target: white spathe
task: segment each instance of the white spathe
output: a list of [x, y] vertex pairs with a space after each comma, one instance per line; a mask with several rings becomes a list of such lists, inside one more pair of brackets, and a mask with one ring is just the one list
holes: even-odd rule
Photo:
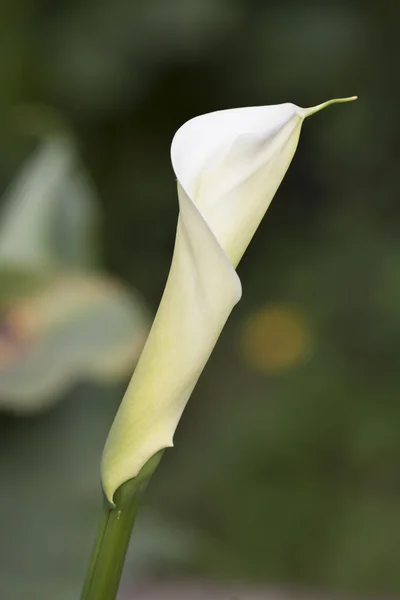
[[352, 97], [327, 102], [309, 109], [303, 109], [289, 103], [279, 105], [222, 110], [191, 119], [176, 132], [171, 148], [172, 165], [178, 181], [179, 217], [172, 264], [162, 299], [146, 344], [108, 436], [102, 459], [102, 481], [105, 494], [111, 503], [118, 486], [137, 475], [151, 457], [161, 449], [173, 446], [173, 436], [184, 408], [232, 309], [241, 297], [241, 285], [235, 269], [255, 232], [290, 164], [296, 149], [303, 120], [331, 103], [356, 99]]

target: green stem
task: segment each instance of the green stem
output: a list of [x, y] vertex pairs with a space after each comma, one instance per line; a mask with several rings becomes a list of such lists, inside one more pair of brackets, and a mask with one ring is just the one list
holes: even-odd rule
[[122, 485], [115, 494], [115, 508], [111, 508], [108, 502], [104, 499], [103, 511], [86, 579], [80, 600], [112, 600], [116, 598], [131, 534], [138, 508], [142, 486], [138, 486], [134, 478]]
[[113, 507], [104, 499], [103, 511], [86, 578], [80, 600], [115, 600], [117, 595], [126, 555], [142, 492], [160, 460], [163, 452], [161, 451], [149, 460], [137, 477], [126, 482], [116, 491], [114, 498], [115, 506]]

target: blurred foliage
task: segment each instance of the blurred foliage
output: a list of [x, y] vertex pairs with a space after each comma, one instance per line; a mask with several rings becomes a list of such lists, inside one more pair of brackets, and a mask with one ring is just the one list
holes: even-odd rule
[[[72, 136], [53, 124], [42, 142], [20, 171], [6, 192], [0, 223], [0, 406], [16, 412], [31, 412], [53, 403], [63, 389], [76, 379], [87, 377], [105, 382], [129, 373], [142, 348], [148, 329], [148, 321], [144, 305], [122, 286], [99, 272], [94, 255], [93, 233], [97, 221], [95, 200], [90, 183], [75, 154]], [[34, 122], [41, 122], [40, 113], [33, 111]]]
[[[398, 6], [391, 2], [285, 0], [278, 3], [265, 0], [86, 0], [52, 3], [46, 0], [5, 1], [0, 22], [0, 185], [5, 189], [32, 147], [16, 129], [15, 107], [29, 101], [55, 107], [76, 131], [83, 160], [101, 201], [105, 268], [139, 290], [154, 310], [158, 304], [170, 263], [177, 212], [175, 186], [168, 153], [173, 133], [188, 117], [219, 108], [290, 101], [306, 106], [334, 97], [358, 94], [361, 99], [354, 105], [318, 116], [305, 126], [298, 154], [239, 269], [245, 291], [184, 414], [172, 451], [167, 453], [148, 491], [147, 502], [167, 520], [198, 532], [197, 544], [182, 542], [183, 551], [156, 561], [163, 538], [160, 530], [145, 573], [189, 573], [330, 588], [344, 592], [399, 596], [400, 500], [400, 401], [400, 260], [397, 167], [399, 156]], [[2, 529], [0, 578], [8, 598], [20, 598], [25, 583], [31, 598], [76, 598], [91, 540], [97, 485], [87, 492], [87, 481], [96, 481], [102, 441], [121, 393], [86, 387], [43, 416], [21, 420], [4, 416], [0, 422]], [[278, 369], [266, 368], [271, 345], [263, 342], [257, 326], [243, 337], [248, 324], [271, 305], [281, 314], [290, 307], [307, 338], [307, 351]], [[272, 331], [282, 356], [289, 356], [294, 337], [270, 315]], [[92, 414], [84, 421], [80, 414], [88, 405]], [[44, 497], [54, 510], [48, 518]], [[38, 447], [45, 460], [33, 460]], [[45, 425], [56, 444], [43, 435]], [[140, 564], [140, 547], [134, 559]]]

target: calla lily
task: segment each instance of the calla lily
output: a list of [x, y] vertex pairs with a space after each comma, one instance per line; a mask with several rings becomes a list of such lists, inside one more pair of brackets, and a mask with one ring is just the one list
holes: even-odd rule
[[303, 120], [332, 103], [350, 101], [353, 97], [330, 101], [309, 109], [303, 109], [289, 103], [278, 105], [224, 110], [197, 117], [184, 124], [176, 133], [171, 146], [172, 163], [177, 179], [180, 211], [172, 264], [162, 299], [150, 333], [130, 384], [109, 433], [102, 460], [102, 482], [106, 497], [112, 504], [115, 491], [126, 481], [137, 476], [152, 456], [173, 444], [173, 435], [185, 406], [232, 309], [241, 297], [241, 284], [235, 270], [282, 180], [295, 153]]

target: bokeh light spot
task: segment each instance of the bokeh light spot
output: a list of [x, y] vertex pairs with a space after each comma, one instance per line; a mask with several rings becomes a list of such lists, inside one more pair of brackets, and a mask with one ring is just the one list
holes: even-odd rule
[[310, 352], [312, 335], [307, 317], [303, 311], [298, 307], [281, 304], [269, 304], [263, 306], [246, 318], [240, 332], [239, 343], [240, 353], [244, 361], [251, 369], [261, 372], [277, 372], [297, 365], [307, 358]]

